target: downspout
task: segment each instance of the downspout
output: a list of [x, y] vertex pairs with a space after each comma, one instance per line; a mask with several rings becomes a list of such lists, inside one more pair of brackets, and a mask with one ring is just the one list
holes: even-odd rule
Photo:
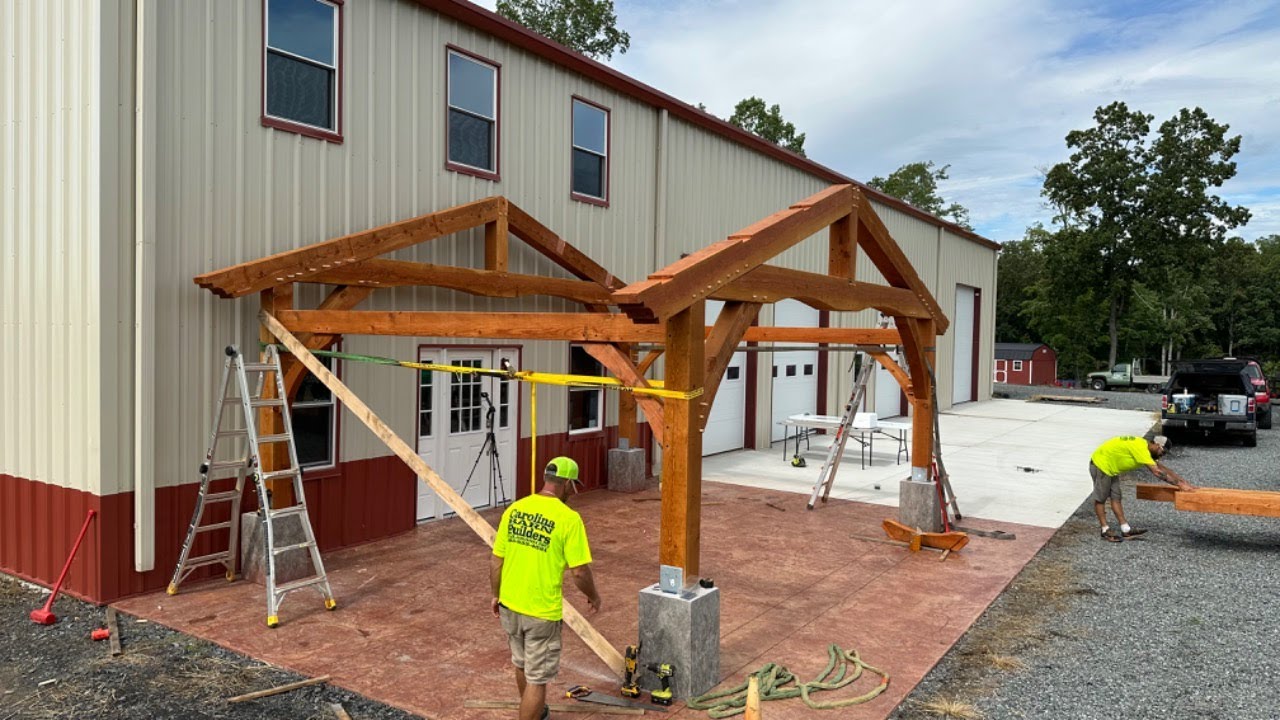
[[134, 0], [135, 21], [134, 140], [134, 363], [133, 432], [134, 542], [135, 570], [142, 573], [155, 568], [155, 318], [156, 150], [156, 73], [151, 58], [155, 57], [157, 42], [155, 0]]

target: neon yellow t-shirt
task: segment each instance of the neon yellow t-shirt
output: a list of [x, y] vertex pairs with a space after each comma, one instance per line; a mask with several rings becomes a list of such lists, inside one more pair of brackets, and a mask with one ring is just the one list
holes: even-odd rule
[[580, 515], [556, 498], [535, 493], [512, 504], [504, 513], [498, 526], [492, 553], [503, 560], [499, 601], [512, 611], [550, 621], [559, 621], [562, 617], [562, 581], [564, 568], [582, 566], [592, 561], [584, 525]]
[[1097, 448], [1091, 457], [1092, 463], [1109, 476], [1117, 476], [1147, 466], [1152, 466], [1156, 464], [1150, 453], [1147, 440], [1140, 437], [1128, 436], [1120, 436], [1107, 441]]

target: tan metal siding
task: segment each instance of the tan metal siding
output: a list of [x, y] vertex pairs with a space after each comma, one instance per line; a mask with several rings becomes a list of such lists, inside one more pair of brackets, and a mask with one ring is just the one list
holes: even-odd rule
[[0, 473], [95, 493], [100, 492], [100, 456], [102, 452], [101, 388], [97, 362], [103, 314], [99, 304], [99, 139], [99, 4], [66, 0], [10, 0], [0, 4], [0, 323]]
[[[995, 274], [995, 251], [960, 239], [941, 230], [939, 243], [941, 250], [936, 295], [944, 310], [950, 314], [954, 313], [956, 285], [963, 285], [981, 289], [980, 323], [974, 330], [978, 333], [979, 345], [977, 361], [977, 395], [979, 400], [990, 398], [992, 377], [991, 365], [994, 355], [994, 313], [996, 281]], [[956, 352], [954, 334], [950, 333], [939, 338], [939, 365], [949, 369], [939, 379], [939, 400], [944, 409], [951, 406], [953, 375], [949, 370], [953, 367]]]

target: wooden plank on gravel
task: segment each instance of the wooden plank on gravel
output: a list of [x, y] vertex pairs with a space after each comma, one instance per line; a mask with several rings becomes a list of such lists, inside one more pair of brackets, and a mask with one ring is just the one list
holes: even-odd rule
[[327, 682], [331, 679], [331, 675], [325, 675], [282, 685], [229, 698], [227, 703], [237, 703], [252, 700], [283, 693], [302, 688]]
[[1184, 511], [1268, 517], [1280, 517], [1280, 492], [1202, 487], [1190, 492], [1182, 491], [1170, 486], [1147, 484], [1138, 484], [1136, 496], [1140, 499], [1173, 502], [1176, 509]]
[[122, 652], [120, 643], [116, 608], [108, 606], [106, 613], [106, 622], [109, 632], [110, 653], [112, 657], [119, 656]]

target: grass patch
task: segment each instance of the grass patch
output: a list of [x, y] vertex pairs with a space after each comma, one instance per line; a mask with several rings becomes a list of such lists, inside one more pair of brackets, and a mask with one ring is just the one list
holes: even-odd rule
[[921, 709], [928, 715], [940, 718], [958, 720], [979, 720], [983, 717], [974, 705], [954, 698], [937, 697], [921, 703]]

